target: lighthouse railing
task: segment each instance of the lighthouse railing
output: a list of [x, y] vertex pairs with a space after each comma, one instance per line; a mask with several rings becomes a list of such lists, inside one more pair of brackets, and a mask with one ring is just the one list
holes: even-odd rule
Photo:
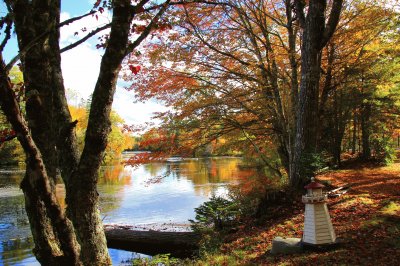
[[323, 202], [327, 200], [327, 194], [323, 194], [321, 195], [303, 195], [302, 198], [302, 202], [305, 203], [314, 203]]

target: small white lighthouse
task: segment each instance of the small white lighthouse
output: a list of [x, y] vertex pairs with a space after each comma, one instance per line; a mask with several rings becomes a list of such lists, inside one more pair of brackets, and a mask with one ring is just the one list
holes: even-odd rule
[[327, 195], [322, 192], [323, 185], [319, 183], [315, 182], [314, 178], [311, 178], [311, 183], [304, 187], [307, 189], [307, 194], [302, 196], [302, 202], [305, 203], [305, 218], [303, 236], [301, 241], [305, 244], [317, 245], [324, 244], [332, 244], [336, 242], [336, 237], [328, 211], [326, 203]]

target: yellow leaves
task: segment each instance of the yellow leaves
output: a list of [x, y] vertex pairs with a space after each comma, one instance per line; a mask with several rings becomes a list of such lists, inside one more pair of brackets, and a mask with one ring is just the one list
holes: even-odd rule
[[[104, 163], [108, 164], [115, 160], [119, 159], [123, 150], [127, 149], [132, 147], [134, 143], [134, 138], [127, 133], [123, 133], [121, 129], [122, 125], [125, 121], [113, 110], [110, 115], [111, 124], [111, 131], [108, 137], [108, 142], [103, 160]], [[69, 106], [69, 109], [73, 120], [78, 120], [76, 127], [76, 132], [78, 143], [80, 150], [84, 149], [83, 148], [84, 142], [84, 138], [87, 126], [89, 113], [86, 108], [81, 107]]]
[[390, 215], [395, 215], [400, 212], [400, 203], [394, 202], [395, 201], [391, 201], [381, 210], [383, 214]]
[[77, 129], [86, 129], [87, 125], [87, 111], [85, 108], [81, 107], [69, 106], [69, 108], [73, 122], [74, 120], [78, 120]]

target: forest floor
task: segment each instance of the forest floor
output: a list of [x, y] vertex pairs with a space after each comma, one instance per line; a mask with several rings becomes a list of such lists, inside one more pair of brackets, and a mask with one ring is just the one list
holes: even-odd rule
[[389, 166], [382, 167], [371, 164], [349, 163], [341, 169], [318, 175], [317, 179], [330, 183], [334, 187], [350, 185], [350, 190], [340, 197], [329, 199], [328, 207], [336, 234], [343, 242], [332, 250], [306, 251], [302, 253], [290, 255], [270, 255], [272, 241], [276, 236], [301, 238], [304, 220], [304, 204], [299, 200], [288, 205], [275, 208], [261, 226], [242, 226], [238, 232], [227, 239], [220, 252], [205, 255], [199, 265], [399, 265], [400, 257], [400, 160]]

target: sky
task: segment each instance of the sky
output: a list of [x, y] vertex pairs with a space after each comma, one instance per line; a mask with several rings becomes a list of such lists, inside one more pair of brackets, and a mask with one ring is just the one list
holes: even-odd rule
[[[97, 78], [102, 55], [104, 51], [103, 49], [96, 49], [97, 37], [108, 32], [104, 31], [86, 42], [71, 50], [62, 53], [62, 67], [65, 87], [78, 95], [68, 102], [73, 105], [79, 104], [80, 99], [87, 99], [92, 94]], [[123, 81], [119, 80], [114, 98], [113, 109], [124, 119], [126, 124], [135, 125], [139, 125], [148, 122], [157, 122], [152, 119], [153, 112], [165, 111], [166, 107], [154, 101], [149, 101], [145, 103], [134, 103], [134, 91], [126, 91], [123, 87]], [[86, 35], [81, 29], [86, 28], [88, 32], [111, 21], [111, 14], [107, 12], [98, 15], [98, 20], [94, 17], [90, 16], [61, 28], [60, 46], [63, 47]], [[93, 6], [95, 0], [63, 0], [61, 10], [61, 21], [87, 13]], [[4, 58], [6, 63], [18, 53], [18, 47], [14, 35], [13, 38], [8, 44], [4, 52]], [[5, 15], [5, 8], [2, 1], [0, 7], [0, 16]], [[78, 32], [77, 36], [74, 34]]]

